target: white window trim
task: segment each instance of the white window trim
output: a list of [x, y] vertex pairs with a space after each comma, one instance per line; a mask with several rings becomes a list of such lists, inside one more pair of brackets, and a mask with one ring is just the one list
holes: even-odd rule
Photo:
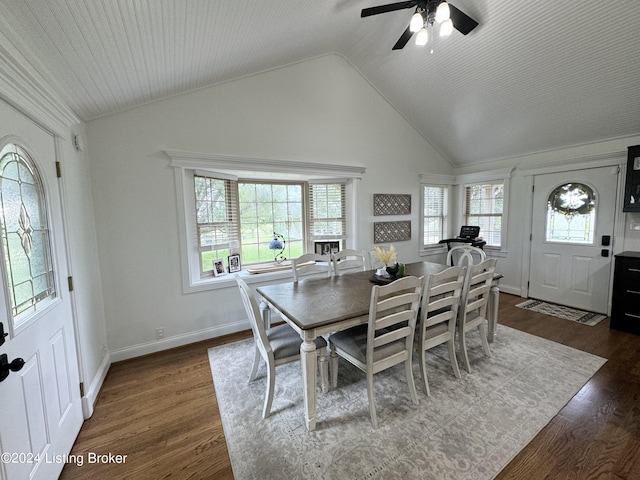
[[431, 174], [420, 174], [420, 216], [419, 214], [420, 249], [419, 256], [427, 256], [447, 251], [445, 244], [436, 244], [425, 246], [424, 243], [424, 187], [442, 187], [447, 189], [446, 201], [447, 207], [443, 228], [443, 234], [449, 239], [449, 230], [452, 223], [451, 218], [452, 208], [451, 210], [452, 188], [456, 183], [456, 177], [451, 175]]
[[[356, 240], [356, 222], [352, 221], [356, 210], [357, 188], [358, 181], [364, 176], [366, 168], [361, 166], [325, 164], [283, 160], [261, 159], [171, 150], [164, 150], [171, 160], [169, 165], [174, 167], [174, 175], [179, 226], [179, 237], [183, 293], [190, 293], [230, 287], [236, 284], [233, 275], [201, 278], [195, 235], [195, 212], [193, 207], [195, 199], [191, 182], [196, 171], [225, 175], [229, 178], [276, 179], [286, 179], [307, 181], [335, 179], [347, 179], [346, 200], [350, 207], [347, 213], [347, 235], [350, 243]], [[252, 275], [245, 272], [241, 273], [249, 283], [270, 282], [289, 279], [292, 275], [290, 270]]]
[[465, 199], [466, 187], [484, 183], [499, 182], [503, 182], [504, 186], [503, 211], [502, 215], [501, 246], [498, 247], [486, 245], [483, 249], [491, 256], [496, 256], [503, 257], [507, 255], [508, 249], [508, 223], [510, 184], [511, 177], [515, 168], [508, 168], [471, 174], [457, 175], [456, 180], [460, 187], [458, 190], [458, 224], [462, 225], [464, 218]]

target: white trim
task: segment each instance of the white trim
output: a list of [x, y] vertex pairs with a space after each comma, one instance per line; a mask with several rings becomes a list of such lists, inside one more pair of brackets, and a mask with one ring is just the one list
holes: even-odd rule
[[457, 184], [457, 180], [455, 175], [431, 174], [419, 174], [420, 184], [425, 184], [439, 186], [451, 186]]
[[[19, 39], [12, 27], [0, 17], [0, 71], [0, 97], [6, 102], [14, 107], [50, 132], [64, 138], [70, 138], [68, 128], [81, 122], [79, 118], [50, 88], [50, 80], [45, 80], [33, 66], [33, 57], [29, 60], [15, 47], [16, 43], [12, 39]], [[24, 50], [24, 44], [20, 47]]]
[[92, 415], [94, 410], [94, 406], [111, 364], [111, 357], [109, 352], [105, 352], [103, 359], [88, 389], [85, 389], [85, 395], [81, 398], [82, 402], [82, 407], [84, 419], [89, 419]]
[[238, 172], [249, 172], [253, 175], [257, 173], [284, 173], [301, 175], [307, 180], [315, 176], [325, 179], [332, 176], [351, 178], [362, 178], [367, 168], [359, 166], [340, 165], [272, 159], [265, 159], [183, 151], [169, 149], [164, 151], [171, 159], [170, 166], [186, 169], [214, 170], [242, 177]]
[[579, 170], [617, 165], [626, 165], [627, 159], [627, 151], [618, 151], [609, 153], [594, 155], [582, 158], [575, 158], [568, 160], [570, 163], [557, 164], [557, 162], [543, 166], [521, 170], [523, 176], [532, 176], [545, 174], [565, 172]]
[[500, 179], [511, 179], [515, 167], [510, 168], [502, 169], [466, 174], [456, 175], [455, 178], [458, 185], [465, 185], [480, 184], [489, 181]]
[[116, 362], [149, 354], [209, 339], [251, 329], [248, 319], [231, 322], [224, 325], [187, 333], [171, 337], [158, 341], [154, 341], [130, 346], [114, 350], [110, 352], [112, 362]]

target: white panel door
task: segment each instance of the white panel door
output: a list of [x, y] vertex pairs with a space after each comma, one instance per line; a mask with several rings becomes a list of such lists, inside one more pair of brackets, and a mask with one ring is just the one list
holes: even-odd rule
[[[2, 225], [0, 267], [0, 321], [8, 334], [0, 350], [9, 362], [22, 357], [25, 363], [19, 371], [11, 372], [0, 384], [1, 411], [0, 416], [0, 476], [3, 480], [54, 479], [58, 477], [83, 422], [79, 385], [79, 379], [72, 312], [67, 284], [67, 270], [60, 198], [55, 165], [55, 142], [53, 136], [7, 105], [0, 101], [0, 176], [0, 193], [0, 221]], [[29, 169], [9, 158], [24, 158], [2, 150], [7, 144], [20, 145], [32, 160], [42, 186], [41, 195], [32, 195], [36, 189], [31, 182]], [[32, 198], [43, 198], [42, 209], [34, 208]], [[11, 262], [5, 262], [8, 252], [13, 252]], [[33, 214], [43, 210], [43, 215]]]
[[[529, 289], [529, 297], [598, 313], [607, 313], [611, 268], [616, 196], [618, 177], [617, 167], [602, 167], [590, 169], [534, 176], [534, 186]], [[611, 246], [603, 245], [603, 236], [611, 236]], [[593, 210], [586, 206], [588, 202], [593, 202]], [[583, 192], [593, 192], [593, 198]], [[603, 250], [608, 251], [609, 256], [603, 256]]]

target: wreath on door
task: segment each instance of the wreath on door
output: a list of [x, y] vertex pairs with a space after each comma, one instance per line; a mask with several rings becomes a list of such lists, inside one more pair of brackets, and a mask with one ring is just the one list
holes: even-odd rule
[[595, 208], [595, 194], [593, 190], [586, 185], [579, 183], [568, 183], [555, 188], [551, 193], [548, 200], [548, 205], [551, 210], [570, 216], [577, 215], [586, 215], [591, 213]]

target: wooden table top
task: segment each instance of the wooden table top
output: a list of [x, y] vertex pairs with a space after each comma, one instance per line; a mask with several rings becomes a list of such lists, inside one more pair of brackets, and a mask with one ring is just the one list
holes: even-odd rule
[[[302, 330], [307, 330], [320, 327], [343, 320], [364, 315], [368, 315], [372, 288], [374, 285], [370, 280], [374, 270], [350, 273], [329, 278], [310, 278], [302, 280], [297, 283], [286, 283], [263, 286], [257, 288], [257, 292], [288, 318], [292, 322]], [[447, 269], [446, 265], [428, 262], [418, 262], [405, 265], [405, 275], [425, 276]]]

